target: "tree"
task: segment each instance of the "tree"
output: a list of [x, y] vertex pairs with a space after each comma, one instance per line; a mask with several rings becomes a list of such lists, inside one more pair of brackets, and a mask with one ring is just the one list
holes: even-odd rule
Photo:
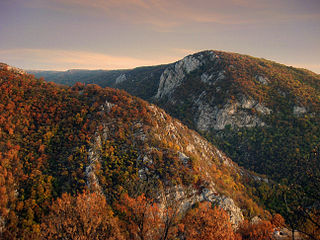
[[[149, 199], [143, 194], [135, 198], [128, 197], [128, 194], [123, 194], [117, 207], [121, 215], [130, 237], [130, 239], [145, 240], [163, 240], [172, 239], [177, 236], [178, 228], [178, 215], [181, 204], [181, 199], [177, 199], [173, 191], [161, 189], [162, 193], [160, 203], [156, 203], [153, 199]], [[159, 187], [164, 188], [161, 184]]]
[[182, 193], [184, 194], [177, 194], [177, 187], [172, 185], [170, 187], [166, 187], [161, 183], [160, 182], [159, 187], [161, 189], [162, 195], [161, 199], [162, 209], [162, 219], [163, 223], [162, 228], [160, 240], [172, 239], [172, 237], [176, 236], [178, 232], [179, 222], [180, 222], [180, 218], [182, 203], [188, 196], [190, 193], [190, 189], [187, 190]]
[[199, 207], [191, 210], [187, 214], [183, 220], [182, 230], [184, 233], [187, 240], [198, 240], [202, 239], [213, 240], [232, 240], [237, 239], [233, 231], [229, 218], [228, 214], [222, 209], [218, 207], [212, 208], [208, 202], [203, 202], [205, 203], [200, 203]]
[[252, 223], [245, 220], [241, 225], [239, 229], [238, 228], [238, 233], [241, 235], [243, 240], [271, 240], [275, 238], [273, 238], [274, 226], [270, 221], [262, 220], [257, 223]]
[[279, 214], [275, 214], [272, 218], [271, 222], [275, 227], [280, 228], [285, 226], [285, 221], [283, 217]]
[[135, 240], [149, 240], [160, 239], [162, 225], [163, 225], [160, 212], [159, 206], [151, 200], [146, 198], [147, 197], [143, 194], [136, 198], [132, 198], [127, 194], [123, 194], [120, 201], [120, 204], [117, 205], [117, 208], [122, 216], [124, 223], [129, 235], [129, 238]]
[[44, 220], [42, 224], [42, 237], [45, 239], [76, 239], [80, 240], [93, 239], [102, 239], [123, 240], [124, 238], [120, 230], [118, 220], [113, 214], [112, 210], [107, 204], [104, 196], [97, 193], [92, 193], [84, 192], [76, 197], [73, 197], [66, 193], [65, 193], [52, 204], [49, 215]]

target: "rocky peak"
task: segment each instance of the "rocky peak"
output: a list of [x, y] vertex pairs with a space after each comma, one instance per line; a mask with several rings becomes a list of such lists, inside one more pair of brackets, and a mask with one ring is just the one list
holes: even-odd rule
[[198, 54], [192, 55], [187, 56], [181, 60], [175, 63], [170, 65], [169, 67], [165, 69], [160, 78], [159, 87], [155, 98], [158, 99], [165, 97], [170, 97], [171, 93], [179, 86], [180, 86], [184, 79], [186, 75], [197, 69], [201, 66], [205, 64], [205, 57], [209, 56], [209, 59], [212, 61], [219, 57], [212, 51], [207, 52], [203, 52]]

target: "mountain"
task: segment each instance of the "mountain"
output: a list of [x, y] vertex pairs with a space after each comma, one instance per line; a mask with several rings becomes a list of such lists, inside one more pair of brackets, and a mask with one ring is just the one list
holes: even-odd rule
[[[214, 205], [223, 207], [230, 217], [226, 217], [215, 208], [214, 214], [220, 214], [225, 221], [222, 225], [226, 227], [230, 226], [228, 236], [234, 240], [230, 222], [235, 230], [246, 217], [250, 219], [254, 216], [271, 217], [249, 197], [249, 190], [244, 183], [259, 178], [258, 182], [264, 181], [257, 175], [248, 172], [237, 165], [221, 151], [198, 134], [167, 114], [161, 109], [123, 91], [91, 85], [76, 84], [72, 87], [63, 86], [49, 83], [6, 65], [2, 64], [0, 70], [0, 235], [4, 239], [80, 239], [89, 239], [102, 239], [102, 235], [87, 235], [96, 227], [99, 234], [123, 233], [130, 240], [136, 219], [130, 212], [141, 208], [131, 208], [141, 201], [148, 211], [150, 207], [154, 215], [159, 211], [165, 211], [170, 222], [160, 223], [166, 219], [160, 214], [151, 229], [160, 229], [161, 239], [168, 239], [169, 233], [176, 234], [178, 223], [182, 226], [184, 213], [193, 207], [196, 212], [198, 202], [207, 201]], [[111, 239], [125, 239], [119, 235]], [[186, 221], [185, 226], [194, 227]], [[99, 216], [98, 211], [107, 215]], [[92, 219], [93, 225], [87, 226]], [[109, 227], [117, 230], [111, 231]]]
[[[307, 230], [304, 226], [304, 231], [319, 231], [319, 211], [320, 165], [319, 151], [320, 135], [320, 75], [304, 69], [300, 69], [288, 66], [271, 61], [240, 54], [217, 51], [203, 51], [186, 57], [174, 63], [158, 66], [137, 68], [132, 70], [106, 71], [97, 77], [95, 72], [91, 72], [90, 77], [81, 79], [72, 74], [69, 79], [60, 78], [60, 83], [69, 84], [70, 79], [74, 82], [78, 81], [96, 83], [103, 87], [107, 86], [126, 90], [131, 94], [142, 98], [162, 108], [171, 115], [199, 133], [209, 141], [225, 152], [231, 159], [247, 169], [266, 175], [266, 181], [258, 186], [253, 183], [246, 184], [250, 189], [251, 195], [269, 209], [282, 213], [290, 224], [291, 228], [296, 228], [300, 225], [305, 226], [311, 223], [315, 225]], [[282, 185], [272, 185], [270, 179]], [[55, 80], [51, 77], [45, 77], [47, 81]], [[43, 75], [39, 73], [37, 77]]]
[[[318, 151], [320, 139], [319, 117], [320, 105], [320, 76], [307, 70], [290, 67], [270, 61], [239, 54], [216, 51], [206, 51], [190, 55], [179, 61], [171, 64], [158, 66], [137, 68], [132, 70], [114, 71], [107, 71], [97, 77], [97, 72], [91, 72], [90, 78], [78, 78], [79, 81], [96, 83], [104, 87], [108, 86], [123, 89], [134, 95], [156, 104], [191, 128], [196, 130], [210, 141], [218, 145], [230, 157], [240, 165], [259, 173], [264, 174], [279, 182], [292, 182], [299, 183], [303, 165], [307, 162], [313, 152]], [[60, 78], [60, 83], [69, 84], [69, 79]], [[71, 83], [77, 81], [77, 76], [73, 75]], [[48, 81], [55, 80], [51, 77], [43, 75]]]

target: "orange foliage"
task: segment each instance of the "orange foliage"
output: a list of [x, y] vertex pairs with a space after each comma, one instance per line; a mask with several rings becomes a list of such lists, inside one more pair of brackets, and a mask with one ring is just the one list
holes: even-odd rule
[[280, 227], [284, 227], [285, 225], [285, 221], [283, 217], [279, 214], [275, 214], [272, 219], [271, 222], [274, 226], [279, 228]]
[[45, 239], [77, 239], [81, 240], [94, 239], [105, 239], [120, 240], [124, 239], [120, 231], [117, 218], [114, 217], [111, 209], [107, 204], [104, 196], [94, 193], [85, 192], [75, 197], [75, 198], [66, 193], [54, 203], [50, 209], [51, 210], [49, 214], [44, 220], [42, 226], [42, 237]]
[[199, 208], [196, 208], [190, 211], [186, 216], [183, 221], [184, 226], [183, 227], [185, 236], [187, 240], [222, 240], [232, 240], [237, 239], [233, 231], [228, 215], [223, 209], [216, 207], [212, 209], [209, 203], [205, 202], [200, 204]]
[[135, 240], [149, 240], [160, 239], [161, 233], [160, 229], [162, 224], [160, 210], [157, 204], [147, 199], [144, 194], [140, 195], [135, 199], [128, 196], [128, 194], [124, 194], [121, 199], [120, 203], [117, 207], [123, 216], [124, 222], [126, 227], [129, 234], [129, 238]]
[[246, 219], [241, 225], [239, 229], [238, 228], [238, 233], [241, 235], [243, 240], [273, 240], [274, 225], [269, 221], [262, 220], [257, 223], [249, 223]]

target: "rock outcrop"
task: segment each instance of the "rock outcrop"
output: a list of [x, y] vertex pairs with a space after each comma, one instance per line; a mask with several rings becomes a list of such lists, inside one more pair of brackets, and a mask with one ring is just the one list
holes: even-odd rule
[[125, 74], [121, 74], [118, 78], [117, 76], [115, 83], [118, 84], [119, 84], [127, 80], [126, 75]]
[[[172, 92], [178, 87], [180, 86], [187, 74], [189, 74], [203, 65], [207, 63], [205, 59], [209, 54], [209, 61], [213, 61], [219, 57], [212, 51], [209, 52], [204, 54], [201, 53], [196, 55], [190, 55], [175, 63], [170, 65], [165, 69], [160, 78], [158, 90], [155, 96], [155, 99], [160, 99], [166, 97], [170, 97]], [[203, 75], [201, 79], [205, 82], [210, 82], [211, 79], [213, 79], [213, 76]], [[224, 79], [223, 71], [217, 78]]]
[[184, 78], [186, 74], [187, 74], [193, 71], [199, 67], [202, 63], [201, 62], [201, 58], [200, 60], [197, 58], [193, 56], [187, 56], [185, 58], [164, 70], [160, 78], [159, 88], [155, 97], [157, 99], [165, 97], [170, 96], [171, 92], [180, 85]]
[[225, 195], [218, 195], [213, 186], [210, 187], [202, 190], [202, 195], [203, 199], [212, 203], [215, 205], [219, 206], [223, 209], [228, 213], [230, 217], [230, 222], [235, 230], [244, 219], [241, 209], [235, 204], [232, 198], [224, 196]]
[[268, 77], [267, 79], [266, 77], [259, 75], [257, 75], [256, 78], [256, 80], [260, 83], [264, 85], [268, 85], [269, 83]]
[[272, 110], [252, 99], [249, 99], [242, 95], [241, 101], [230, 100], [220, 108], [214, 104], [210, 104], [204, 97], [202, 93], [195, 103], [195, 110], [197, 114], [195, 115], [194, 120], [197, 129], [201, 131], [207, 131], [211, 129], [218, 130], [222, 130], [226, 128], [226, 126], [233, 128], [250, 127], [263, 126], [266, 124], [255, 114], [253, 114], [251, 110], [254, 110], [261, 114], [267, 115], [271, 113]]
[[307, 110], [305, 107], [301, 106], [294, 106], [293, 109], [293, 114], [297, 116], [304, 114], [308, 111]]

